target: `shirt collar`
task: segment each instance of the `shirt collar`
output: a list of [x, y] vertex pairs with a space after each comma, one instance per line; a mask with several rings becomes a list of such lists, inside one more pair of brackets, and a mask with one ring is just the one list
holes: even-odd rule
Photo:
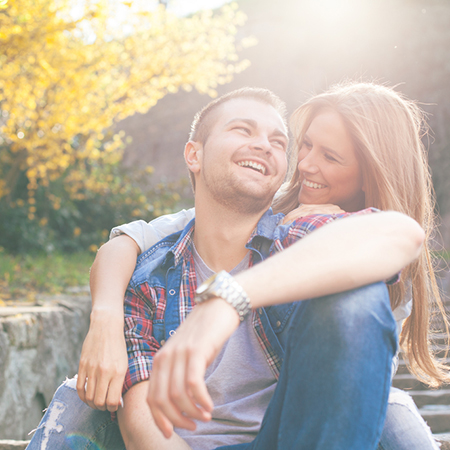
[[[282, 213], [274, 214], [271, 207], [263, 214], [256, 227], [251, 234], [247, 242], [246, 247], [252, 249], [252, 248], [259, 249], [261, 241], [265, 240], [263, 238], [273, 241], [274, 237], [274, 232], [277, 226], [284, 217]], [[195, 217], [186, 226], [175, 244], [169, 249], [168, 256], [169, 258], [169, 254], [173, 255], [175, 266], [191, 254], [191, 246], [193, 241], [193, 237], [195, 225]]]

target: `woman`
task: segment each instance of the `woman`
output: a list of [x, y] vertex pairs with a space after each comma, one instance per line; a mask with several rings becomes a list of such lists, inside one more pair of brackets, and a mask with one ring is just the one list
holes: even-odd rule
[[[402, 329], [400, 344], [411, 370], [421, 381], [434, 387], [450, 381], [448, 369], [435, 359], [430, 348], [430, 318], [429, 311], [437, 308], [444, 318], [445, 330], [448, 334], [447, 321], [435, 277], [429, 249], [430, 242], [434, 228], [433, 219], [433, 202], [431, 178], [426, 159], [426, 153], [421, 139], [426, 131], [423, 113], [415, 104], [392, 90], [380, 85], [362, 83], [339, 86], [311, 99], [295, 111], [291, 119], [291, 127], [298, 153], [298, 169], [283, 188], [283, 192], [274, 202], [274, 211], [288, 213], [300, 203], [333, 203], [350, 212], [367, 207], [403, 212], [416, 220], [426, 232], [427, 239], [420, 258], [403, 271], [400, 282], [389, 288], [393, 312], [412, 298], [412, 310]], [[340, 165], [339, 178], [331, 181], [336, 185], [343, 183], [346, 176], [352, 177], [354, 183], [360, 185], [358, 197], [343, 199], [345, 192], [327, 189], [308, 190], [304, 180], [318, 175], [323, 177], [333, 166]], [[347, 161], [331, 161], [335, 155], [324, 150], [317, 157], [319, 168], [313, 168], [310, 159], [316, 150], [313, 144], [328, 144], [333, 148], [347, 136], [350, 141], [348, 145], [353, 146], [357, 163], [362, 174], [350, 173]], [[336, 122], [318, 121], [324, 111], [336, 117]], [[339, 119], [342, 126], [342, 135], [337, 134]], [[342, 146], [341, 154], [346, 150]], [[294, 151], [292, 158], [297, 157]]]
[[[274, 203], [275, 211], [287, 213], [300, 204], [304, 204], [286, 217], [287, 222], [298, 216], [319, 212], [324, 209], [313, 210], [305, 204], [331, 204], [350, 212], [372, 206], [382, 209], [394, 209], [412, 216], [430, 235], [431, 221], [431, 185], [420, 137], [421, 116], [420, 110], [390, 89], [371, 84], [351, 84], [333, 89], [324, 94], [314, 97], [294, 113], [291, 124], [296, 144], [292, 152], [293, 167], [299, 165], [290, 182], [285, 185]], [[427, 347], [428, 321], [428, 297], [427, 286], [435, 283], [426, 245], [421, 259], [403, 271], [400, 283], [391, 288], [391, 303], [394, 311], [408, 303], [406, 281], [412, 279], [413, 304], [411, 316], [404, 327], [401, 342], [413, 370], [434, 386], [450, 379], [444, 367], [435, 362]], [[380, 444], [380, 449], [436, 448], [429, 431], [410, 401], [395, 392], [390, 401], [385, 429]], [[140, 222], [121, 227], [118, 233], [124, 231], [138, 242], [140, 251], [144, 251], [163, 236], [184, 227], [193, 215], [192, 211], [156, 221], [150, 225]], [[96, 377], [89, 365], [96, 356], [91, 347], [86, 342], [82, 353], [91, 355], [90, 362], [82, 358], [80, 365], [80, 380], [91, 379]], [[96, 283], [100, 270], [99, 266], [93, 271], [92, 296], [110, 296], [109, 286]], [[90, 339], [97, 345], [99, 340], [112, 342], [110, 327]], [[414, 422], [415, 436], [409, 430], [406, 437], [401, 435], [404, 430], [402, 425]], [[129, 272], [124, 275], [124, 290], [136, 262], [131, 257]], [[116, 365], [126, 366], [125, 349]], [[84, 396], [84, 383], [79, 382], [78, 391]], [[123, 245], [137, 246], [129, 239], [122, 241]], [[393, 418], [401, 415], [402, 421], [394, 423]], [[434, 301], [442, 308], [438, 294]], [[110, 354], [117, 354], [116, 347]], [[400, 396], [400, 405], [395, 398]], [[119, 248], [117, 258], [122, 254]], [[115, 371], [115, 361], [111, 361]]]

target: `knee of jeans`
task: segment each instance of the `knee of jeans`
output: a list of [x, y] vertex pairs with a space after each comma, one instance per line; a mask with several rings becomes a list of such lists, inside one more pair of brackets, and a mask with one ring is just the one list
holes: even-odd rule
[[370, 333], [376, 328], [380, 328], [389, 335], [396, 341], [396, 324], [391, 311], [388, 292], [384, 283], [376, 283], [356, 289], [311, 300], [309, 306], [311, 310], [309, 320], [315, 321], [315, 326], [334, 335], [344, 332], [354, 338], [362, 333]]

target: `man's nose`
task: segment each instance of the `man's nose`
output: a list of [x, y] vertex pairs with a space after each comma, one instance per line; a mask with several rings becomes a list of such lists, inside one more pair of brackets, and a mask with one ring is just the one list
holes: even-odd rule
[[262, 151], [269, 152], [273, 149], [272, 148], [271, 144], [267, 136], [261, 135], [256, 135], [254, 139], [251, 144], [252, 149]]

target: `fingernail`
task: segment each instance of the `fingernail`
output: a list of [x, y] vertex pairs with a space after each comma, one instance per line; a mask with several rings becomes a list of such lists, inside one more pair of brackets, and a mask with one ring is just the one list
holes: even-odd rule
[[123, 398], [121, 395], [120, 400], [120, 405], [123, 409], [124, 405]]

